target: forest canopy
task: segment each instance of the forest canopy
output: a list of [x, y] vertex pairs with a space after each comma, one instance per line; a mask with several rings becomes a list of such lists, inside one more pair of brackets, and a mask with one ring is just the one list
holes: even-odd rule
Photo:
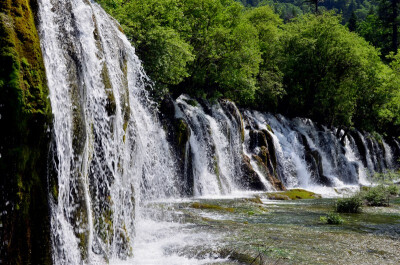
[[[361, 21], [356, 17], [361, 15], [356, 9], [349, 11], [350, 2], [339, 12], [333, 8], [312, 9], [312, 1], [307, 9], [292, 5], [293, 17], [283, 17], [275, 2], [259, 1], [252, 3], [229, 0], [99, 0], [105, 9], [120, 22], [123, 30], [135, 48], [146, 72], [154, 82], [153, 91], [154, 97], [161, 98], [167, 93], [177, 96], [183, 93], [208, 99], [228, 98], [245, 107], [250, 107], [265, 111], [278, 112], [291, 116], [308, 117], [326, 125], [347, 128], [355, 127], [370, 131], [377, 131], [392, 135], [400, 133], [400, 57], [397, 53], [396, 26], [378, 9], [384, 4], [372, 5], [364, 0], [362, 9], [370, 8]], [[352, 23], [344, 21], [343, 17], [355, 19]]]

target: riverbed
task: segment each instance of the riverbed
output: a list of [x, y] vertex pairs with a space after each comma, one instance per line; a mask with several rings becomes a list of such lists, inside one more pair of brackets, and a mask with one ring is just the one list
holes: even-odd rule
[[362, 212], [357, 214], [340, 214], [345, 223], [338, 225], [329, 225], [322, 222], [319, 218], [334, 210], [335, 198], [293, 200], [269, 200], [262, 194], [252, 194], [244, 198], [206, 198], [150, 203], [142, 206], [142, 210], [145, 214], [138, 220], [135, 246], [133, 250], [134, 258], [124, 264], [271, 264], [400, 264], [400, 199], [392, 200], [389, 207], [363, 207]]

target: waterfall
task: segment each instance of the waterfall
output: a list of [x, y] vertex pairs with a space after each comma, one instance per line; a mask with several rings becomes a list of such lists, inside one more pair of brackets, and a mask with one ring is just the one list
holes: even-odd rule
[[[147, 248], [157, 245], [158, 261], [165, 259], [164, 247], [179, 230], [175, 216], [169, 216], [161, 209], [153, 210], [148, 205], [153, 202], [177, 199], [187, 196], [192, 198], [231, 195], [238, 196], [247, 192], [260, 192], [300, 187], [307, 188], [364, 184], [371, 174], [396, 168], [396, 161], [400, 152], [400, 145], [396, 139], [378, 140], [370, 134], [357, 131], [337, 136], [337, 128], [330, 129], [303, 118], [290, 119], [282, 116], [239, 108], [227, 99], [213, 102], [182, 95], [172, 102], [172, 116], [162, 117], [156, 105], [148, 96], [149, 81], [134, 50], [116, 22], [95, 3], [85, 0], [39, 0], [39, 31], [54, 118], [52, 158], [54, 172], [49, 175], [53, 260], [55, 264], [98, 264], [128, 259], [133, 255], [139, 264], [146, 256]], [[180, 256], [168, 264], [185, 263]], [[187, 241], [181, 235], [181, 243]], [[162, 223], [165, 218], [172, 222]]]
[[50, 93], [50, 98], [54, 116], [54, 140], [55, 144], [54, 161], [59, 161], [56, 165], [58, 190], [51, 204], [52, 214], [51, 220], [53, 249], [54, 264], [80, 264], [84, 261], [90, 263], [102, 256], [108, 259], [123, 258], [132, 255], [135, 221], [135, 215], [142, 200], [153, 198], [173, 196], [178, 193], [175, 177], [174, 160], [164, 132], [155, 115], [145, 89], [147, 78], [135, 53], [129, 42], [119, 29], [119, 25], [104, 12], [97, 4], [82, 0], [60, 1], [39, 0], [41, 42]]
[[[197, 196], [229, 194], [240, 190], [241, 180], [238, 178], [241, 174], [240, 164], [242, 151], [241, 128], [240, 119], [238, 120], [218, 103], [212, 105], [203, 101], [203, 106], [198, 102], [183, 95], [176, 100], [176, 117], [184, 119], [188, 124], [191, 130], [190, 145], [193, 155], [194, 195]], [[224, 104], [234, 104], [227, 102]], [[238, 109], [234, 106], [234, 111]]]
[[393, 168], [393, 155], [391, 147], [390, 147], [384, 139], [382, 139], [382, 142], [384, 154], [385, 164], [386, 168], [391, 169]]
[[[353, 134], [361, 140], [361, 146], [358, 145], [351, 134], [347, 134], [344, 139], [344, 143], [341, 143], [340, 139], [336, 135], [336, 129], [330, 130], [323, 126], [317, 126], [311, 120], [298, 118], [290, 120], [280, 115], [274, 115], [262, 113], [255, 111], [246, 110], [244, 113], [249, 122], [249, 126], [250, 130], [255, 130], [264, 129], [270, 132], [272, 137], [278, 164], [278, 175], [287, 187], [296, 187], [311, 188], [317, 185], [342, 186], [346, 184], [367, 184], [371, 182], [367, 180], [372, 173], [393, 169], [393, 156], [392, 149], [383, 139], [381, 144], [369, 134], [363, 134], [357, 131]], [[364, 153], [359, 152], [359, 148], [362, 148]]]

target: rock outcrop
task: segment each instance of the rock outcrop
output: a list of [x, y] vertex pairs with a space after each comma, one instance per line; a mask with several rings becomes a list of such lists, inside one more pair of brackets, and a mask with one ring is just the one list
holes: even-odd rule
[[51, 115], [44, 66], [41, 53], [39, 39], [35, 24], [36, 1], [18, 0], [1, 0], [0, 5], [0, 149], [0, 210], [1, 214], [0, 239], [0, 256], [3, 264], [51, 264], [50, 244], [50, 227], [47, 174], [47, 159], [49, 147]]

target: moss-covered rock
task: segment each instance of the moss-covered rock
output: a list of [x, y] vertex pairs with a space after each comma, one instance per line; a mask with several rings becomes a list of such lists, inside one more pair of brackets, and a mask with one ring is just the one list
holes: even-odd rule
[[[265, 163], [262, 158], [256, 155], [253, 155], [253, 159], [257, 162], [258, 167], [262, 173], [267, 179], [275, 189], [280, 190], [286, 190], [285, 186], [283, 184], [279, 179], [275, 177], [275, 175], [273, 171], [271, 172], [269, 168]], [[268, 159], [267, 162], [269, 161]]]
[[250, 130], [249, 134], [250, 140], [249, 145], [250, 149], [253, 153], [252, 157], [257, 163], [257, 165], [260, 171], [277, 190], [285, 190], [284, 184], [279, 178], [277, 171], [277, 162], [275, 150], [272, 137], [269, 131], [265, 130]]
[[47, 158], [50, 138], [48, 131], [51, 120], [51, 113], [45, 74], [38, 35], [34, 19], [36, 6], [31, 6], [34, 1], [22, 0], [1, 0], [0, 6], [0, 129], [0, 193], [0, 208], [3, 230], [1, 238], [0, 254], [3, 264], [51, 264], [50, 243], [50, 230], [48, 202], [47, 173]]
[[243, 118], [241, 113], [235, 104], [229, 100], [225, 99], [221, 99], [223, 100], [220, 100], [220, 104], [227, 114], [231, 115], [233, 121], [234, 120], [236, 122], [237, 126], [236, 126], [239, 131], [240, 129], [240, 133], [241, 141], [244, 142], [244, 125]]
[[274, 145], [272, 136], [270, 132], [266, 130], [262, 130], [266, 138], [267, 142], [267, 147], [269, 154], [269, 159], [271, 162], [275, 170], [276, 170], [277, 166], [277, 162], [275, 146]]
[[265, 190], [265, 186], [264, 185], [259, 178], [258, 174], [255, 172], [250, 162], [250, 158], [243, 154], [243, 158], [241, 167], [242, 175], [242, 182], [245, 186], [245, 187], [250, 189], [253, 190], [257, 190], [262, 191], [260, 190]]
[[168, 142], [170, 143], [174, 150], [173, 154], [175, 155], [178, 169], [178, 173], [180, 178], [183, 183], [182, 195], [193, 195], [193, 188], [194, 184], [192, 168], [192, 156], [190, 148], [189, 140], [191, 135], [191, 131], [186, 121], [182, 118], [175, 118], [175, 108], [173, 98], [169, 95], [165, 95], [164, 99], [160, 102], [160, 119], [166, 132]]
[[202, 203], [198, 202], [195, 202], [193, 203], [189, 206], [196, 209], [200, 209], [204, 210], [204, 209], [220, 211], [235, 212], [235, 209], [230, 207], [225, 207], [218, 205]]
[[282, 200], [289, 200], [308, 199], [317, 199], [321, 198], [321, 195], [314, 193], [313, 192], [301, 189], [292, 189], [287, 191], [279, 192], [275, 192], [267, 193], [266, 195], [269, 199]]
[[265, 135], [262, 131], [256, 130], [252, 130], [249, 132], [250, 142], [250, 149], [253, 151], [255, 148], [263, 146], [268, 146], [268, 144]]

